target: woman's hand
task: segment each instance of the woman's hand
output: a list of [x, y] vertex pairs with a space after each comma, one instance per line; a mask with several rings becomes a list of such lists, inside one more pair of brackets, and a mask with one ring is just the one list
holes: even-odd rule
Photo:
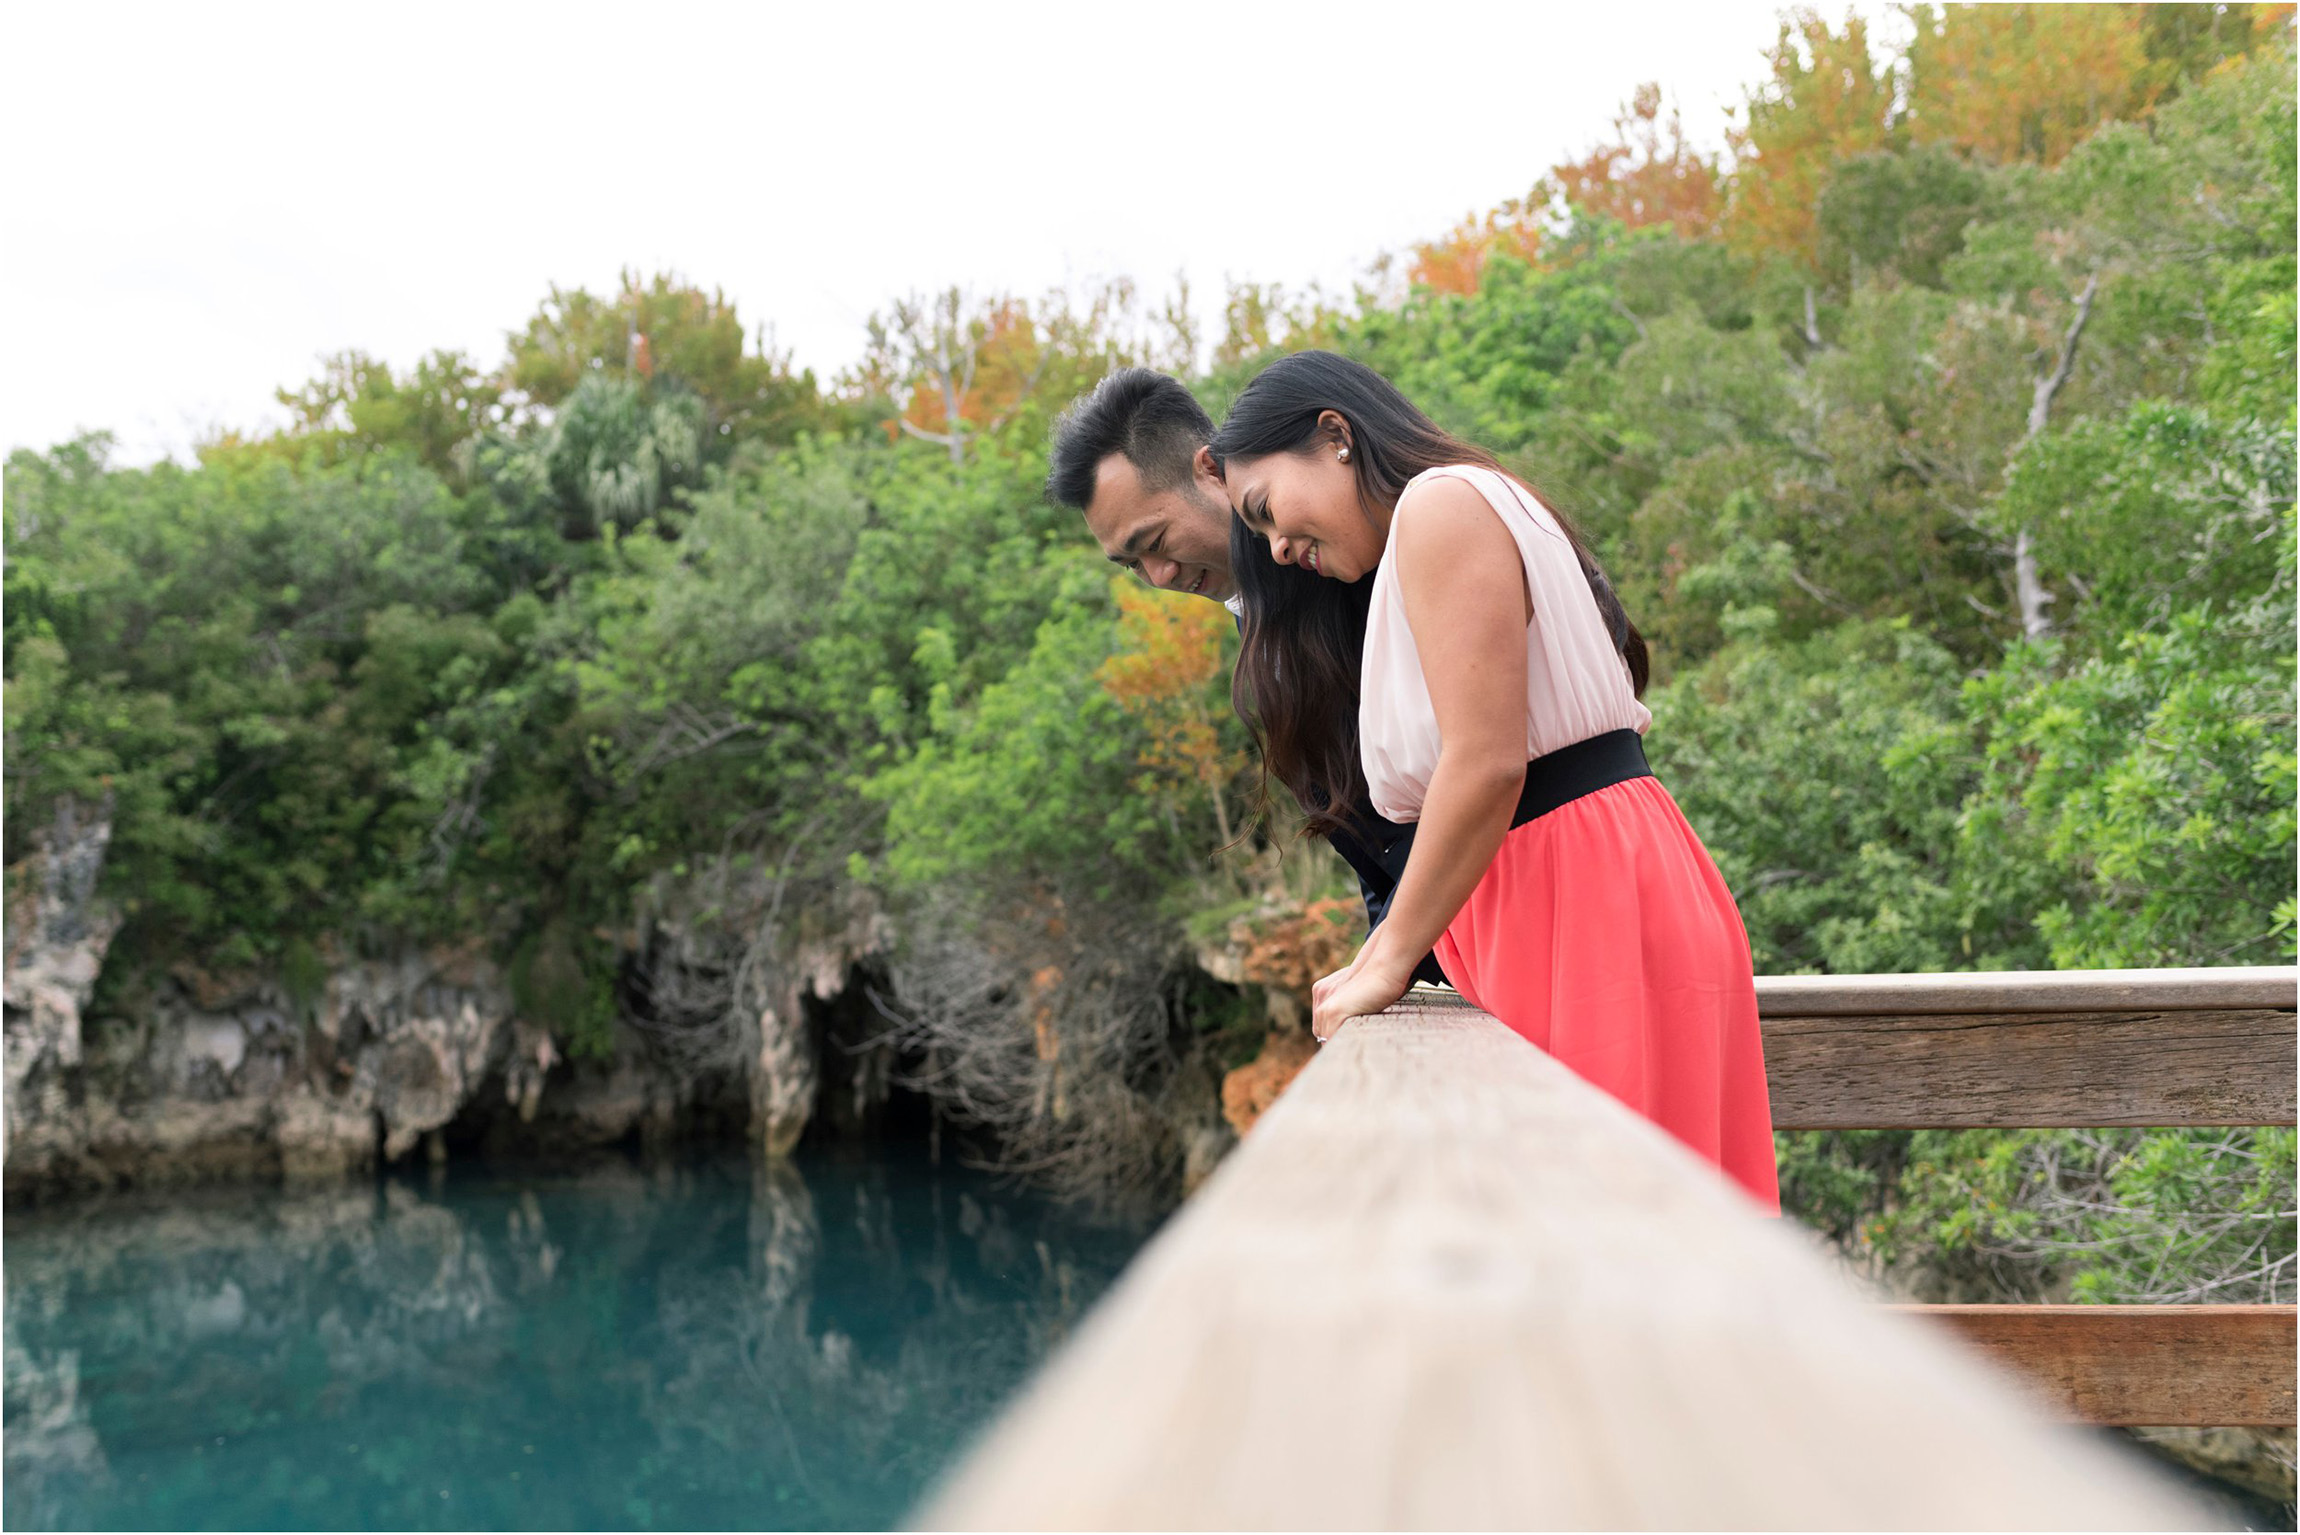
[[1361, 945], [1348, 963], [1338, 970], [1318, 979], [1313, 984], [1311, 998], [1313, 1018], [1323, 1005], [1327, 996], [1349, 981], [1366, 953], [1366, 945]]
[[1327, 1042], [1349, 1018], [1377, 1013], [1399, 1000], [1411, 984], [1411, 965], [1401, 970], [1361, 951], [1351, 965], [1320, 980], [1313, 987], [1312, 1033], [1319, 1043]]

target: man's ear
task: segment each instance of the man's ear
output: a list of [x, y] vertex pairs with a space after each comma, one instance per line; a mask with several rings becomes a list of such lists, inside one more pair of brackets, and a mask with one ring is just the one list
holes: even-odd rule
[[1193, 458], [1194, 477], [1201, 482], [1219, 486], [1225, 484], [1222, 469], [1212, 453], [1210, 445], [1201, 444], [1197, 449]]

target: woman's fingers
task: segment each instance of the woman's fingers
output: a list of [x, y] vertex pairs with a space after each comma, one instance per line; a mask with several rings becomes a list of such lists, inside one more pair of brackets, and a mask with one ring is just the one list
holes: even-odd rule
[[1403, 996], [1408, 982], [1353, 968], [1328, 979], [1336, 983], [1313, 998], [1312, 1034], [1320, 1043], [1327, 1042], [1348, 1019], [1381, 1012]]

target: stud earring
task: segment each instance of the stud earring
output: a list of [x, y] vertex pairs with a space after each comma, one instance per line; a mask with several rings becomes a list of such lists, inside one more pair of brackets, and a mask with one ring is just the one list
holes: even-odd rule
[[1350, 449], [1345, 446], [1338, 449], [1337, 456], [1339, 462], [1348, 463], [1350, 456]]

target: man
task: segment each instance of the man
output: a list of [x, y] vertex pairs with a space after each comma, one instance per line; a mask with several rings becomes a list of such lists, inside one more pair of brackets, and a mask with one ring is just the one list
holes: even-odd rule
[[[1180, 381], [1146, 368], [1127, 368], [1111, 375], [1067, 411], [1056, 426], [1047, 491], [1051, 500], [1079, 510], [1107, 557], [1157, 587], [1210, 598], [1241, 614], [1229, 557], [1230, 506], [1221, 475], [1209, 447], [1215, 428], [1209, 416]], [[1381, 922], [1396, 884], [1369, 846], [1345, 832], [1336, 832], [1330, 843], [1359, 876], [1370, 927]], [[1386, 842], [1397, 829], [1361, 802], [1354, 817]], [[1415, 980], [1447, 984], [1434, 958], [1425, 956], [1415, 971]]]
[[1128, 368], [1111, 375], [1067, 411], [1057, 427], [1047, 491], [1053, 501], [1079, 510], [1107, 556], [1156, 587], [1212, 598], [1238, 611], [1229, 557], [1230, 505], [1210, 447], [1214, 423], [1188, 390], [1174, 379], [1146, 368]]

